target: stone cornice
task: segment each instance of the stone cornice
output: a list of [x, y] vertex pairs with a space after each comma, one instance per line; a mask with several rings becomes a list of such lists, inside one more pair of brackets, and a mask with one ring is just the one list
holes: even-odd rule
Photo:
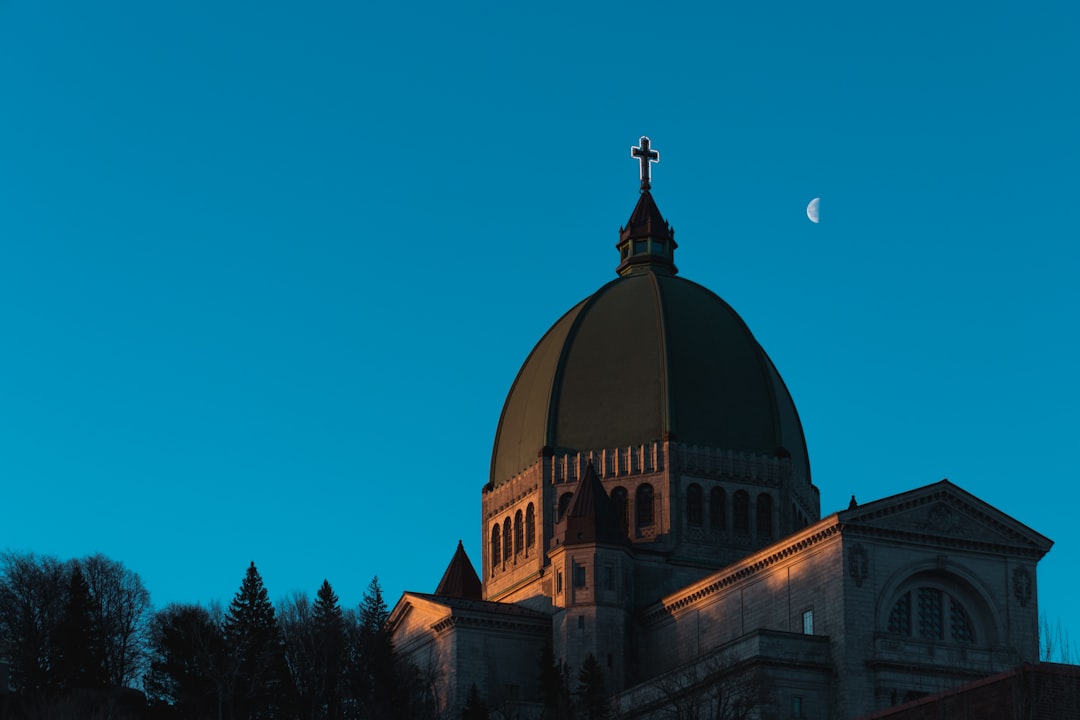
[[437, 633], [441, 633], [451, 628], [462, 627], [473, 627], [521, 632], [537, 635], [548, 635], [551, 631], [550, 618], [513, 618], [490, 616], [468, 615], [457, 615], [453, 614], [442, 619], [431, 626], [432, 630]]
[[664, 598], [643, 612], [642, 619], [647, 626], [653, 624], [684, 608], [716, 593], [835, 536], [843, 531], [835, 514], [745, 559], [740, 561], [677, 593]]

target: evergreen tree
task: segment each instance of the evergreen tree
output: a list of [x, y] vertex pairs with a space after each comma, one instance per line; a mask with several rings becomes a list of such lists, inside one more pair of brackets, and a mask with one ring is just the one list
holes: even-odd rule
[[476, 684], [474, 682], [471, 687], [462, 711], [462, 720], [489, 720], [489, 711], [487, 705], [481, 698]]
[[591, 652], [583, 663], [578, 679], [579, 683], [577, 691], [580, 703], [580, 707], [585, 720], [607, 720], [610, 716], [610, 704], [605, 685], [604, 676], [599, 664]]
[[567, 666], [556, 661], [551, 644], [545, 644], [541, 653], [540, 664], [540, 691], [543, 708], [542, 713], [543, 720], [571, 720], [573, 716], [573, 707], [569, 687], [569, 670]]
[[105, 680], [100, 649], [97, 643], [97, 632], [90, 590], [78, 562], [72, 562], [64, 607], [54, 637], [54, 665], [52, 669], [52, 684], [59, 689], [78, 689], [101, 688], [105, 686]]
[[316, 707], [327, 720], [337, 720], [341, 715], [343, 675], [344, 671], [346, 638], [344, 618], [338, 599], [328, 581], [324, 579], [323, 583], [318, 592], [314, 610], [315, 664], [315, 693]]
[[402, 675], [387, 626], [389, 613], [376, 576], [371, 581], [360, 606], [360, 622], [358, 642], [354, 658], [355, 667], [352, 673], [355, 697], [360, 706], [362, 717], [378, 720], [405, 718], [407, 710], [407, 698]]
[[150, 643], [150, 670], [144, 680], [147, 695], [151, 703], [171, 705], [177, 716], [189, 720], [210, 720], [218, 717], [223, 704], [225, 655], [224, 639], [221, 628], [208, 611], [199, 605], [172, 605], [155, 614], [151, 622]]
[[232, 717], [236, 720], [249, 720], [280, 717], [285, 713], [292, 690], [287, 685], [283, 649], [273, 607], [253, 561], [246, 573], [240, 589], [229, 606], [224, 623], [224, 638], [230, 662]]

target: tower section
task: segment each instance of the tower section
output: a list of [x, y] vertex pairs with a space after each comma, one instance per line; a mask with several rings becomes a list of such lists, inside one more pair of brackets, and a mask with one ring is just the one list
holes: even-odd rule
[[637, 592], [635, 601], [646, 604], [665, 591], [690, 583], [820, 518], [819, 492], [812, 483], [806, 443], [794, 402], [777, 369], [738, 314], [714, 292], [677, 274], [675, 233], [659, 211], [644, 167], [659, 157], [642, 138], [642, 191], [626, 225], [619, 229], [617, 277], [565, 313], [534, 346], [509, 391], [496, 432], [489, 479], [482, 496], [484, 598], [550, 607], [557, 591], [546, 551], [571, 505], [576, 488], [590, 463], [612, 506], [616, 521], [631, 550], [637, 587], [650, 587], [650, 597]]

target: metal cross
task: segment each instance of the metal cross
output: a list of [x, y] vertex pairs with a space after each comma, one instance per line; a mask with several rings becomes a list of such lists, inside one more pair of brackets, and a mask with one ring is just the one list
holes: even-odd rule
[[660, 157], [658, 151], [650, 149], [650, 139], [646, 136], [641, 136], [639, 143], [640, 147], [631, 147], [631, 155], [639, 160], [640, 166], [641, 190], [644, 191], [649, 190], [651, 186], [651, 163], [658, 163]]

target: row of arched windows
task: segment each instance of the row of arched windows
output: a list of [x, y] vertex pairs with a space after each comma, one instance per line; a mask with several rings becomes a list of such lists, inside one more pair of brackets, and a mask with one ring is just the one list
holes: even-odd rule
[[[737, 535], [749, 535], [751, 531], [751, 496], [746, 490], [737, 490], [732, 496], [731, 526]], [[709, 528], [718, 531], [726, 531], [728, 527], [727, 494], [722, 487], [714, 487], [709, 491], [708, 506]], [[686, 494], [686, 516], [688, 527], [705, 527], [705, 497], [703, 487], [695, 482], [688, 486]], [[773, 497], [767, 493], [759, 493], [754, 506], [755, 528], [759, 536], [773, 537]]]
[[490, 540], [490, 570], [492, 577], [499, 570], [505, 570], [508, 564], [516, 562], [519, 557], [529, 557], [535, 543], [535, 509], [533, 504], [529, 503], [524, 512], [518, 510], [512, 519], [508, 515], [501, 523], [497, 522], [492, 526]]
[[[620, 486], [612, 489], [610, 496], [617, 517], [624, 530], [635, 529], [640, 530], [650, 527], [655, 523], [655, 493], [653, 487], [648, 483], [640, 485], [635, 489], [632, 526], [631, 522], [628, 490]], [[746, 490], [739, 490], [732, 494], [730, 524], [737, 535], [751, 535], [751, 496]], [[723, 488], [715, 487], [710, 490], [707, 507], [709, 527], [717, 531], [726, 531], [729, 525], [728, 502], [727, 494]], [[774, 534], [773, 499], [769, 493], [760, 493], [752, 507], [756, 522], [754, 526], [758, 535], [771, 538]], [[705, 527], [706, 503], [704, 491], [701, 485], [693, 483], [688, 486], [686, 496], [687, 524], [692, 527]], [[567, 492], [561, 495], [558, 502], [556, 520], [561, 520], [569, 508], [573, 493]]]

